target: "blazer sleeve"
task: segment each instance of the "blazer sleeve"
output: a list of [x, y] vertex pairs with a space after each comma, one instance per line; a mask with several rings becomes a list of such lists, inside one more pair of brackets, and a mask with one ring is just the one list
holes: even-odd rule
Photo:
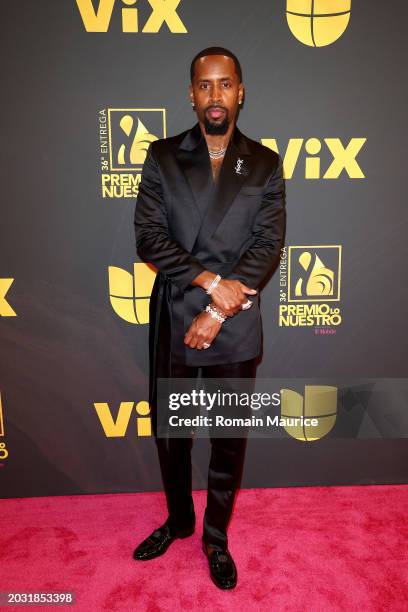
[[279, 263], [280, 253], [284, 240], [286, 218], [285, 195], [285, 185], [283, 175], [283, 162], [279, 155], [275, 170], [272, 174], [265, 190], [260, 208], [257, 214], [252, 230], [253, 240], [249, 247], [241, 256], [238, 262], [228, 276], [229, 279], [235, 279], [239, 280], [251, 288], [256, 290], [271, 270]]
[[164, 200], [158, 165], [153, 153], [151, 144], [148, 149], [143, 168], [135, 210], [134, 221], [137, 254], [144, 261], [153, 265], [184, 291], [196, 276], [205, 270], [201, 263], [178, 243], [170, 237], [169, 232], [166, 207]]

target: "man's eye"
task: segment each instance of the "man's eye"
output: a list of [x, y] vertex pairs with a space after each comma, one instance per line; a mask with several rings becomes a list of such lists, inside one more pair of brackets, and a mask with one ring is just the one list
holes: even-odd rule
[[225, 82], [224, 85], [224, 87], [228, 88], [232, 85], [228, 82]]
[[200, 88], [205, 89], [209, 88], [208, 87], [208, 84], [204, 83], [200, 85]]

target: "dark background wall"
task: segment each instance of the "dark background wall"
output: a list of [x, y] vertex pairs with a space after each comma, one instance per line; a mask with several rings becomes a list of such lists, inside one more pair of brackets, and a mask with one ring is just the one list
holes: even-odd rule
[[[189, 64], [196, 52], [210, 45], [222, 45], [237, 53], [243, 68], [246, 100], [238, 121], [241, 131], [257, 140], [274, 139], [283, 158], [291, 139], [304, 139], [293, 174], [287, 181], [287, 247], [341, 245], [340, 301], [341, 323], [319, 334], [319, 326], [279, 326], [279, 275], [278, 271], [263, 291], [264, 355], [257, 377], [291, 379], [295, 389], [300, 378], [323, 384], [348, 379], [349, 391], [342, 386], [336, 424], [327, 436], [314, 442], [299, 441], [283, 430], [276, 439], [250, 440], [243, 486], [407, 482], [407, 426], [404, 394], [394, 403], [392, 381], [382, 401], [389, 428], [371, 418], [367, 400], [349, 401], [354, 379], [407, 379], [407, 348], [405, 322], [407, 309], [406, 112], [406, 82], [405, 75], [407, 3], [353, 0], [349, 22], [343, 34], [331, 44], [312, 47], [298, 40], [288, 26], [285, 1], [182, 0], [176, 10], [187, 32], [174, 34], [165, 23], [157, 33], [122, 32], [121, 11], [127, 5], [116, 0], [107, 32], [86, 32], [76, 1], [24, 0], [3, 7], [1, 25], [2, 138], [1, 157], [2, 193], [0, 288], [13, 280], [2, 302], [0, 322], [0, 382], [2, 427], [0, 431], [0, 495], [4, 497], [126, 491], [159, 490], [161, 483], [153, 438], [137, 435], [137, 414], [134, 406], [125, 435], [107, 438], [93, 404], [107, 402], [114, 420], [121, 402], [133, 402], [142, 409], [147, 398], [148, 324], [129, 323], [116, 313], [109, 298], [108, 268], [112, 266], [132, 273], [136, 257], [133, 228], [135, 197], [102, 197], [102, 174], [116, 174], [102, 166], [99, 118], [101, 109], [130, 109], [133, 119], [150, 116], [136, 109], [165, 109], [165, 132], [168, 137], [191, 127], [196, 119], [188, 100]], [[345, 148], [353, 138], [365, 139], [355, 159], [363, 175], [359, 178], [343, 169], [337, 178], [322, 178], [332, 159], [326, 138], [338, 138]], [[194, 452], [194, 487], [205, 487], [209, 449], [208, 440], [196, 440]], [[306, 178], [306, 140], [317, 139], [320, 144], [321, 177]], [[152, 12], [148, 0], [137, 0], [140, 30]], [[161, 138], [157, 111], [147, 128]], [[332, 27], [314, 18], [314, 34]], [[136, 165], [128, 173], [135, 177], [141, 172]]]

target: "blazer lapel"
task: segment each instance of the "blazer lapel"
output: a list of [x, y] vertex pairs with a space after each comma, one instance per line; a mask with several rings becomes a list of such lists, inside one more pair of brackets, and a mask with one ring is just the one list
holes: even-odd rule
[[236, 126], [229, 141], [212, 200], [208, 204], [204, 218], [201, 213], [199, 200], [208, 196], [208, 188], [213, 180], [210, 160], [207, 145], [198, 121], [185, 135], [179, 144], [176, 153], [176, 158], [191, 189], [194, 203], [194, 208], [199, 220], [198, 224], [191, 228], [191, 235], [192, 253], [197, 251], [206, 240], [211, 237], [221, 222], [250, 173], [251, 167], [250, 151], [245, 137]]
[[176, 158], [190, 186], [194, 201], [200, 220], [202, 220], [201, 210], [198, 202], [200, 198], [204, 197], [210, 181], [212, 180], [212, 173], [208, 150], [204, 136], [202, 134], [200, 126], [197, 122], [190, 131], [189, 130], [181, 142], [176, 152]]
[[244, 136], [235, 125], [234, 131], [228, 145], [221, 168], [217, 183], [213, 200], [209, 204], [207, 208], [206, 213], [195, 241], [192, 252], [196, 252], [214, 233], [228, 211], [241, 188], [250, 174], [251, 168], [250, 150]]

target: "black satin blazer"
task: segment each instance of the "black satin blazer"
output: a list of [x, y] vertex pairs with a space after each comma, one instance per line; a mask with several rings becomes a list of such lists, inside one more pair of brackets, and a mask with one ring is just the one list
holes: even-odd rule
[[150, 349], [151, 383], [155, 376], [167, 377], [172, 356], [194, 366], [238, 362], [261, 355], [262, 345], [262, 328], [258, 294], [249, 298], [254, 302], [251, 308], [227, 319], [210, 348], [203, 350], [191, 349], [183, 344], [184, 335], [194, 318], [212, 300], [202, 288], [191, 286], [191, 281], [204, 270], [209, 270], [227, 278], [238, 279], [257, 290], [277, 266], [285, 230], [285, 190], [281, 157], [277, 153], [242, 134], [236, 126], [229, 142], [215, 188], [207, 145], [198, 123], [192, 128], [176, 136], [155, 141], [149, 147], [143, 169], [134, 217], [137, 253], [142, 260], [155, 266], [158, 271], [150, 301]]

